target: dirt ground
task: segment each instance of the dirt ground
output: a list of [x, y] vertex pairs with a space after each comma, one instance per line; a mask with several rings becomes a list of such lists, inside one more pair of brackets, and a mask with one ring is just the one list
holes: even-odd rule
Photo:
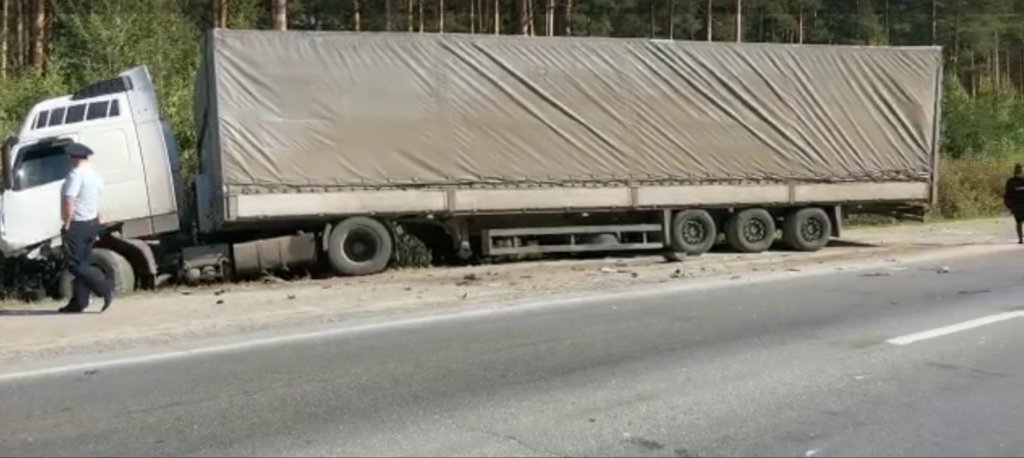
[[468, 267], [401, 270], [369, 277], [292, 281], [271, 280], [244, 284], [226, 284], [190, 289], [166, 289], [121, 299], [105, 314], [58, 315], [53, 312], [59, 304], [5, 304], [0, 311], [0, 365], [78, 354], [107, 352], [293, 326], [481, 307], [508, 306], [517, 301], [548, 298], [579, 293], [609, 292], [679, 282], [696, 282], [712, 278], [731, 278], [825, 266], [839, 270], [861, 262], [877, 260], [898, 263], [902, 257], [931, 251], [983, 245], [1006, 245], [1015, 241], [1011, 222], [1004, 219], [848, 229], [840, 241], [817, 253], [770, 252], [751, 256], [717, 252], [671, 264], [656, 256], [526, 262]]

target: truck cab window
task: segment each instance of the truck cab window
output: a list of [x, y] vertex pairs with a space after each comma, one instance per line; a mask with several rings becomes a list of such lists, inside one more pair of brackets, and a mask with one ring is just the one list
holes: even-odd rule
[[119, 100], [112, 100], [110, 103], [108, 117], [117, 117], [120, 115], [119, 104]]
[[16, 167], [13, 186], [14, 190], [22, 190], [40, 186], [64, 179], [70, 170], [70, 163], [62, 146], [47, 145], [28, 147], [20, 152]]
[[109, 101], [104, 101], [100, 102], [94, 102], [89, 104], [87, 111], [86, 120], [94, 120], [103, 118], [107, 117], [107, 114], [109, 105]]
[[65, 121], [66, 124], [75, 123], [83, 121], [85, 117], [86, 104], [78, 104], [70, 106], [67, 110], [67, 113]]
[[50, 112], [49, 121], [47, 125], [51, 127], [60, 125], [64, 123], [65, 108], [61, 107], [55, 109]]
[[49, 112], [47, 111], [41, 111], [37, 116], [34, 128], [38, 129], [46, 126], [48, 120]]

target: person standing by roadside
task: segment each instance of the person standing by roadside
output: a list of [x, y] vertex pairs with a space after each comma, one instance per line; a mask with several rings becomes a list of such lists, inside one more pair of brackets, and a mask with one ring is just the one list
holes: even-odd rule
[[1013, 176], [1006, 181], [1004, 193], [1004, 204], [1014, 216], [1019, 244], [1024, 244], [1024, 212], [1024, 166], [1019, 163], [1014, 166]]
[[99, 206], [105, 184], [99, 174], [94, 170], [89, 162], [89, 157], [93, 155], [93, 151], [85, 145], [74, 143], [66, 146], [66, 153], [69, 157], [72, 168], [64, 182], [61, 191], [62, 240], [64, 256], [68, 271], [74, 278], [72, 295], [68, 304], [58, 311], [65, 313], [81, 313], [89, 304], [90, 292], [102, 297], [104, 302], [101, 312], [109, 308], [113, 300], [113, 286], [98, 269], [92, 266], [92, 245], [104, 230], [100, 221]]

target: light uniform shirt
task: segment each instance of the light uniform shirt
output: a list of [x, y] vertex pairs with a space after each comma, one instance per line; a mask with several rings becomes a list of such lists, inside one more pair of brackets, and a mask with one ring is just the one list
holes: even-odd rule
[[63, 184], [61, 194], [65, 197], [72, 197], [76, 200], [72, 216], [72, 221], [89, 221], [98, 218], [99, 203], [103, 193], [104, 183], [99, 174], [90, 166], [86, 164], [73, 169], [67, 176]]

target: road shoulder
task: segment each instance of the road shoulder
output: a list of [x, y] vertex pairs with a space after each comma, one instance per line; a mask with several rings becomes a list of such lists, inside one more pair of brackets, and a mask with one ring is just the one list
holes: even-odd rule
[[757, 255], [715, 253], [677, 263], [667, 263], [657, 257], [618, 258], [515, 263], [486, 266], [395, 271], [374, 277], [226, 285], [209, 288], [167, 290], [123, 299], [105, 314], [51, 315], [43, 307], [18, 307], [0, 312], [0, 362], [7, 367], [34, 365], [47, 361], [89, 355], [122, 353], [257, 333], [270, 335], [294, 328], [347, 326], [473, 311], [498, 309], [613, 294], [627, 295], [726, 286], [859, 269], [875, 269], [917, 262], [932, 263], [928, 268], [941, 268], [944, 258], [1016, 249], [1005, 242], [1012, 227], [1004, 220], [980, 221], [851, 230], [841, 243], [817, 253], [774, 252]]

